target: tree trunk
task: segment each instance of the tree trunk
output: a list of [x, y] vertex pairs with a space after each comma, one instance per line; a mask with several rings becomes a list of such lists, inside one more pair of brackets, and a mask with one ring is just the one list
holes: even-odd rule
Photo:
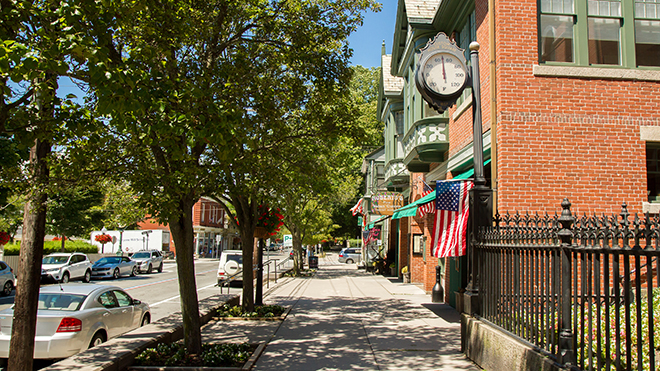
[[63, 234], [62, 236], [61, 245], [61, 252], [65, 252], [65, 242], [66, 238]]
[[37, 309], [45, 233], [47, 196], [42, 185], [47, 184], [48, 178], [48, 165], [46, 159], [51, 150], [50, 142], [37, 140], [31, 149], [30, 154], [32, 192], [25, 203], [22, 241], [19, 255], [20, 259], [17, 275], [17, 283], [8, 364], [8, 370], [15, 371], [32, 370], [33, 364], [34, 340], [36, 328]]
[[[242, 228], [240, 228], [241, 232], [241, 240], [244, 241], [242, 250], [243, 260], [243, 283], [242, 306], [243, 310], [251, 312], [254, 311], [254, 278], [253, 265], [254, 253], [253, 255], [254, 247], [254, 227], [243, 224]], [[248, 243], [249, 240], [252, 243]]]
[[258, 238], [257, 257], [257, 269], [256, 286], [255, 301], [255, 305], [259, 306], [263, 305], [263, 253], [265, 242], [264, 238]]
[[303, 260], [304, 258], [302, 252], [302, 240], [299, 232], [294, 227], [294, 231], [292, 231], [292, 240], [294, 255], [294, 273], [297, 277], [303, 268]]
[[194, 257], [194, 234], [192, 216], [192, 210], [195, 200], [192, 197], [179, 200], [180, 208], [180, 214], [173, 216], [168, 221], [176, 249], [176, 258], [183, 323], [184, 339], [184, 345], [191, 354], [201, 354], [201, 348], [202, 344], [198, 298], [195, 279]]

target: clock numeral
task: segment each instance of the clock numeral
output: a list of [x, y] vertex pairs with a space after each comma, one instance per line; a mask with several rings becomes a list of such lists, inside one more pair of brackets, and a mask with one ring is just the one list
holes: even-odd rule
[[437, 85], [437, 83], [435, 82], [431, 82], [430, 85], [432, 87], [436, 87]]
[[434, 61], [438, 63], [441, 62], [441, 58], [435, 58]]
[[464, 73], [460, 72], [458, 72], [454, 75], [458, 78], [460, 78], [464, 77]]
[[453, 61], [453, 59], [451, 58], [447, 58], [446, 61], [448, 63], [452, 63]]
[[452, 82], [451, 85], [451, 87], [460, 87], [461, 85], [461, 83], [457, 82]]
[[457, 69], [461, 69], [462, 70], [463, 68], [461, 64], [456, 64], [453, 66]]
[[427, 64], [426, 67], [428, 69], [430, 69], [434, 67], [434, 65], [432, 64]]
[[447, 86], [443, 87], [443, 91], [444, 91], [448, 88], [446, 87]]

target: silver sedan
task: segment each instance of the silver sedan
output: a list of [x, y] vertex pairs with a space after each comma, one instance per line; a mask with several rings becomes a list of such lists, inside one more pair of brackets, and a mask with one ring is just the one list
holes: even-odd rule
[[[148, 305], [130, 297], [126, 292], [115, 286], [88, 284], [66, 284], [41, 287], [39, 295], [34, 359], [52, 359], [65, 358], [146, 324], [150, 322], [151, 317]], [[8, 358], [11, 334], [13, 311], [13, 307], [0, 312], [0, 358]]]
[[138, 272], [137, 262], [128, 257], [116, 256], [104, 257], [95, 262], [92, 267], [92, 277], [97, 278], [111, 278], [118, 279], [122, 275], [126, 275], [135, 276]]

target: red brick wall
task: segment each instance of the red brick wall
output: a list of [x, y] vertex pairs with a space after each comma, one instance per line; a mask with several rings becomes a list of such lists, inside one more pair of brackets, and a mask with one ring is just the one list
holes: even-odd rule
[[400, 269], [408, 265], [409, 272], [411, 272], [411, 266], [409, 265], [410, 247], [408, 240], [409, 228], [409, 218], [400, 218], [399, 221], [399, 226], [400, 230], [399, 235], [399, 253]]
[[[645, 142], [640, 139], [640, 125], [660, 126], [660, 82], [534, 76], [533, 69], [538, 63], [537, 0], [504, 0], [496, 2], [497, 92], [497, 167], [498, 180], [497, 205], [500, 211], [560, 212], [562, 198], [568, 197], [576, 211], [591, 213], [610, 213], [619, 211], [621, 203], [625, 201], [631, 212], [641, 212], [646, 196]], [[480, 68], [483, 132], [490, 130], [490, 84], [487, 0], [476, 0], [477, 40], [480, 44]], [[472, 110], [468, 109], [456, 122], [449, 122], [450, 157], [472, 142]], [[449, 112], [451, 116], [456, 111], [453, 107]]]

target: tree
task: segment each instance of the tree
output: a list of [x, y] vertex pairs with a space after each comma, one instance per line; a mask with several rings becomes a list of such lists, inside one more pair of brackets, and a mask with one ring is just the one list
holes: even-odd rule
[[64, 132], [72, 129], [68, 124], [73, 124], [75, 130], [81, 131], [84, 127], [75, 119], [84, 115], [84, 111], [67, 99], [57, 99], [58, 77], [68, 75], [71, 71], [71, 56], [75, 54], [79, 59], [91, 51], [87, 47], [91, 39], [85, 40], [82, 34], [73, 26], [81, 21], [80, 7], [74, 1], [36, 1], [2, 0], [0, 4], [0, 17], [3, 21], [0, 30], [0, 80], [0, 136], [7, 138], [16, 145], [17, 153], [29, 152], [21, 184], [9, 186], [15, 193], [19, 187], [26, 196], [23, 224], [23, 234], [18, 273], [21, 278], [17, 287], [8, 366], [9, 370], [31, 370], [36, 322], [37, 303], [45, 230], [47, 197], [50, 185], [50, 171], [49, 162], [52, 158], [52, 145], [65, 136]]
[[[276, 133], [288, 110], [305, 102], [289, 98], [304, 96], [310, 85], [332, 91], [336, 84], [345, 83], [349, 52], [344, 38], [361, 22], [361, 10], [378, 7], [370, 0], [350, 0], [339, 3], [322, 1], [279, 1], [251, 0], [195, 1], [175, 0], [170, 2], [146, 1], [130, 4], [131, 16], [113, 18], [114, 25], [108, 26], [106, 19], [122, 4], [105, 4], [103, 16], [97, 23], [90, 17], [89, 33], [104, 49], [79, 77], [90, 82], [95, 99], [96, 107], [110, 118], [108, 131], [121, 149], [119, 155], [129, 159], [120, 167], [151, 215], [169, 226], [177, 248], [177, 261], [185, 344], [191, 353], [201, 352], [201, 337], [196, 289], [194, 280], [192, 206], [202, 194], [214, 194], [213, 170], [220, 164], [233, 162], [238, 149], [249, 148], [250, 152], [265, 149], [251, 131]], [[259, 193], [234, 194], [234, 207], [245, 210], [242, 237], [248, 242], [253, 235], [251, 215], [257, 213]], [[281, 111], [281, 115], [261, 117], [274, 110]], [[302, 138], [307, 134], [303, 131], [292, 135]], [[269, 146], [276, 146], [278, 141], [268, 141]]]
[[102, 208], [105, 212], [105, 218], [102, 223], [107, 229], [132, 229], [136, 228], [138, 223], [146, 217], [147, 213], [143, 207], [138, 203], [139, 195], [135, 192], [127, 181], [123, 180], [116, 181], [108, 180], [102, 186], [105, 192], [105, 196]]
[[97, 189], [83, 186], [74, 186], [60, 191], [52, 195], [48, 202], [46, 230], [51, 233], [62, 237], [62, 244], [61, 251], [64, 251], [66, 237], [89, 235], [92, 230], [101, 228], [105, 213], [101, 207], [103, 200], [103, 192]]

